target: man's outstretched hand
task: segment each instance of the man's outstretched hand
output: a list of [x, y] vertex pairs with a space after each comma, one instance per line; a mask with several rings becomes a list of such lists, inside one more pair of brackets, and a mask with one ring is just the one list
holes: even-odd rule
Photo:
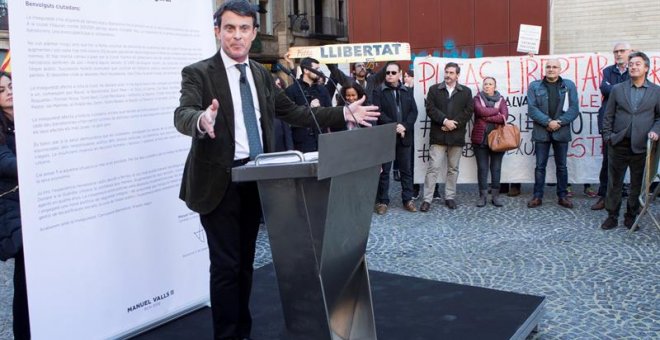
[[363, 95], [363, 97], [356, 101], [350, 104], [344, 111], [344, 115], [347, 121], [365, 126], [372, 126], [371, 122], [376, 122], [379, 116], [380, 116], [380, 112], [377, 111], [379, 108], [373, 105], [365, 106], [362, 105], [367, 97]]
[[200, 129], [208, 134], [211, 139], [215, 138], [214, 128], [216, 116], [217, 116], [217, 111], [219, 107], [219, 102], [215, 99], [213, 99], [211, 104], [205, 111], [202, 115], [200, 119]]

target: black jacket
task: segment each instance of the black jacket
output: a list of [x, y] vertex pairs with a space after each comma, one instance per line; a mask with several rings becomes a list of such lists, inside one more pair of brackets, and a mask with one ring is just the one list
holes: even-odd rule
[[[182, 71], [182, 83], [180, 105], [174, 112], [174, 124], [179, 132], [192, 137], [192, 142], [184, 170], [180, 196], [191, 210], [203, 214], [207, 214], [219, 205], [231, 180], [231, 171], [235, 150], [234, 127], [234, 113], [228, 79], [222, 58], [219, 51], [215, 56], [185, 67]], [[310, 126], [314, 124], [307, 107], [298, 106], [290, 100], [282, 90], [274, 86], [270, 73], [260, 63], [250, 60], [250, 66], [254, 79], [261, 116], [260, 123], [263, 133], [264, 152], [275, 152], [275, 135], [272, 120], [276, 117], [290, 124], [300, 126]], [[214, 128], [216, 137], [212, 139], [207, 136], [199, 137], [197, 131], [197, 120], [215, 97], [220, 105]], [[321, 126], [342, 128], [345, 122], [342, 108], [316, 108], [312, 109]]]
[[[457, 84], [450, 98], [444, 82], [434, 85], [430, 87], [426, 101], [426, 111], [427, 115], [431, 120], [430, 144], [457, 146], [461, 146], [465, 145], [465, 137], [467, 124], [471, 120], [474, 110], [471, 89], [460, 84]], [[452, 131], [441, 131], [445, 119], [450, 119], [458, 122], [457, 128]]]
[[5, 119], [4, 114], [0, 111], [0, 134], [4, 135], [0, 137], [0, 196], [0, 237], [0, 260], [4, 261], [15, 256], [22, 248], [21, 220], [20, 216], [19, 195], [16, 189], [18, 184], [15, 141], [13, 123], [9, 122]]
[[[315, 99], [319, 100], [321, 107], [332, 107], [332, 102], [331, 97], [326, 87], [318, 84], [309, 85], [301, 79], [296, 79], [299, 85], [293, 84], [286, 88], [285, 92], [290, 99], [298, 105], [305, 105]], [[318, 150], [318, 136], [319, 132], [316, 126], [310, 127], [292, 127], [291, 131], [294, 149], [303, 152], [312, 152]]]
[[399, 86], [395, 88], [382, 84], [377, 90], [373, 92], [373, 104], [379, 107], [381, 114], [378, 120], [379, 125], [391, 123], [397, 123], [397, 106], [399, 103], [395, 102], [393, 92], [397, 91], [401, 109], [401, 115], [402, 119], [400, 123], [407, 129], [403, 139], [397, 133], [397, 143], [403, 146], [409, 146], [413, 145], [414, 126], [418, 113], [417, 107], [413, 95], [412, 90], [404, 86]]

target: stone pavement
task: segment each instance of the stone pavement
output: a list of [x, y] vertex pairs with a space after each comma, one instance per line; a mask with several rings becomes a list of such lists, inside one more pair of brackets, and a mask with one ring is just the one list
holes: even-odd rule
[[[504, 208], [474, 206], [476, 195], [476, 185], [458, 185], [458, 210], [449, 210], [441, 202], [434, 202], [429, 213], [408, 213], [401, 206], [397, 183], [393, 183], [390, 210], [383, 216], [374, 215], [367, 253], [369, 267], [373, 270], [522, 293], [547, 296], [546, 307], [537, 332], [530, 339], [660, 339], [660, 233], [648, 217], [643, 220], [642, 229], [630, 236], [622, 226], [608, 232], [598, 228], [606, 216], [604, 211], [593, 212], [588, 208], [596, 201], [579, 193], [574, 197], [575, 209], [569, 210], [557, 205], [553, 187], [547, 187], [543, 206], [529, 210], [525, 204], [530, 198], [531, 185], [523, 185], [523, 195], [513, 198], [504, 197]], [[12, 263], [0, 263], [0, 339], [11, 339], [10, 308]], [[264, 229], [258, 239], [256, 267], [270, 262], [270, 251]]]

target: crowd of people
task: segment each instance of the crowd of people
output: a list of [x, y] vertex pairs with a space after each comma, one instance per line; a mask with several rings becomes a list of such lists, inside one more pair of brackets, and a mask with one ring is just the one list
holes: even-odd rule
[[[395, 179], [400, 182], [402, 207], [409, 212], [418, 212], [415, 200], [422, 196], [418, 211], [429, 212], [433, 201], [444, 197], [444, 204], [450, 209], [457, 209], [456, 186], [469, 122], [473, 122], [470, 137], [477, 165], [478, 195], [474, 204], [478, 207], [485, 207], [489, 202], [496, 207], [503, 207], [501, 192], [508, 192], [509, 196], [520, 195], [520, 183], [500, 184], [502, 168], [505, 152], [491, 150], [488, 143], [488, 134], [507, 123], [508, 111], [506, 100], [497, 90], [497, 78], [486, 76], [480, 90], [474, 95], [470, 88], [458, 82], [461, 70], [458, 64], [451, 62], [444, 65], [444, 81], [429, 87], [425, 103], [425, 112], [418, 113], [413, 93], [414, 75], [412, 71], [403, 71], [398, 62], [388, 62], [375, 74], [362, 63], [354, 63], [351, 77], [346, 75], [335, 65], [329, 65], [330, 80], [308, 70], [319, 70], [319, 60], [305, 58], [300, 61], [300, 86], [290, 85], [286, 92], [294, 102], [313, 106], [330, 106], [331, 95], [339, 83], [336, 105], [341, 106], [365, 95], [366, 101], [378, 106], [381, 113], [377, 124], [396, 123], [395, 161], [383, 164], [374, 209], [377, 214], [386, 214], [390, 203], [389, 192], [391, 168]], [[640, 192], [646, 149], [646, 138], [656, 140], [660, 125], [660, 114], [655, 103], [658, 97], [654, 96], [657, 86], [646, 80], [650, 65], [649, 59], [643, 52], [633, 51], [628, 43], [617, 43], [613, 49], [615, 64], [604, 68], [601, 84], [602, 103], [598, 116], [598, 130], [603, 139], [603, 159], [599, 176], [598, 191], [592, 189], [590, 184], [584, 184], [584, 193], [590, 197], [599, 197], [590, 208], [594, 210], [607, 210], [608, 216], [602, 225], [603, 230], [617, 227], [617, 218], [622, 196], [629, 196], [623, 224], [630, 229], [639, 210], [638, 196]], [[573, 208], [572, 187], [568, 180], [567, 154], [572, 137], [571, 124], [580, 115], [577, 89], [574, 82], [560, 76], [561, 66], [559, 59], [550, 59], [544, 64], [544, 78], [530, 82], [527, 93], [528, 117], [533, 123], [532, 134], [535, 156], [533, 196], [527, 203], [528, 209], [542, 206], [546, 184], [546, 168], [552, 152], [556, 170], [556, 183], [549, 183], [555, 187], [558, 206], [569, 209]], [[419, 184], [413, 184], [414, 165], [414, 123], [419, 114], [425, 114], [430, 121], [429, 146], [429, 160], [422, 193]], [[622, 98], [610, 99], [615, 85], [620, 84], [619, 89], [627, 88], [633, 91], [623, 90]], [[624, 186], [623, 179], [628, 168], [630, 169], [630, 194]], [[302, 138], [293, 134], [294, 149], [306, 152], [316, 149], [300, 148], [295, 140]], [[438, 192], [438, 180], [441, 176], [445, 178], [444, 195]], [[305, 138], [316, 139], [312, 128]], [[303, 94], [309, 97], [307, 101], [300, 100]], [[439, 172], [446, 163], [446, 173]], [[285, 58], [293, 69], [293, 61]]]

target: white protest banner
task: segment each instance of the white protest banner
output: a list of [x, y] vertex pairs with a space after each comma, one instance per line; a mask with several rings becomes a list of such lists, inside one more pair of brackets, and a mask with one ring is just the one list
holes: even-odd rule
[[198, 218], [177, 198], [182, 170], [191, 140], [179, 134], [173, 126], [173, 111], [178, 105], [182, 67], [215, 54], [211, 1], [189, 1], [118, 0], [112, 1], [52, 0], [41, 2], [10, 0], [10, 28], [22, 221], [32, 335], [33, 339], [103, 339], [129, 336], [150, 325], [205, 304], [208, 300], [208, 251]]
[[411, 60], [411, 51], [409, 43], [389, 42], [379, 42], [377, 43], [349, 44], [337, 44], [321, 46], [292, 47], [288, 50], [290, 58], [295, 59], [310, 57], [319, 60], [320, 63], [331, 64], [361, 62], [376, 62], [398, 60]]
[[[414, 63], [415, 79], [415, 98], [419, 113], [415, 129], [415, 183], [423, 183], [428, 159], [430, 120], [425, 114], [424, 101], [431, 85], [444, 81], [444, 65], [449, 62], [456, 62], [460, 67], [459, 83], [469, 87], [474, 95], [481, 89], [484, 77], [491, 76], [497, 80], [497, 89], [506, 99], [509, 111], [509, 121], [521, 129], [522, 143], [518, 149], [506, 152], [503, 162], [501, 183], [533, 183], [535, 163], [534, 144], [531, 140], [533, 123], [527, 116], [527, 90], [532, 81], [542, 79], [546, 61], [552, 58], [559, 58], [561, 65], [561, 77], [572, 80], [577, 86], [580, 114], [571, 126], [573, 140], [569, 143], [568, 158], [569, 183], [597, 183], [602, 160], [602, 139], [597, 128], [597, 116], [601, 103], [601, 95], [599, 89], [603, 69], [613, 63], [611, 53], [585, 53], [579, 54], [528, 57], [522, 56], [465, 59], [443, 58], [416, 58]], [[460, 164], [459, 183], [477, 183], [476, 163], [470, 139], [472, 127], [471, 122], [467, 129], [465, 146]], [[648, 80], [660, 85], [660, 52], [647, 52], [651, 61]], [[555, 169], [552, 154], [547, 167], [548, 182], [555, 182]], [[443, 175], [441, 182], [445, 180]]]
[[542, 30], [542, 26], [520, 24], [519, 35], [517, 48], [517, 52], [538, 54], [539, 53], [541, 37]]

